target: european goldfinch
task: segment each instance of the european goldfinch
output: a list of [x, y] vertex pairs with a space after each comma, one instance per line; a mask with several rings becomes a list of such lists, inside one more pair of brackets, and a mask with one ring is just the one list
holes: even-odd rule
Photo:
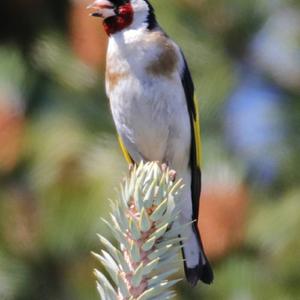
[[97, 0], [88, 7], [94, 10], [92, 16], [103, 18], [104, 28], [109, 37], [106, 70], [106, 91], [110, 101], [111, 110], [124, 154], [128, 161], [137, 163], [141, 161], [159, 161], [166, 164], [176, 171], [177, 175], [184, 180], [185, 186], [183, 193], [184, 209], [179, 217], [182, 224], [192, 223], [188, 228], [187, 238], [184, 242], [183, 249], [185, 272], [188, 282], [193, 286], [200, 280], [208, 284], [213, 281], [213, 272], [204, 252], [197, 224], [199, 208], [199, 201], [201, 189], [201, 172], [200, 168], [201, 152], [200, 130], [198, 106], [194, 98], [194, 87], [190, 72], [181, 49], [166, 34], [157, 23], [153, 8], [147, 0]]

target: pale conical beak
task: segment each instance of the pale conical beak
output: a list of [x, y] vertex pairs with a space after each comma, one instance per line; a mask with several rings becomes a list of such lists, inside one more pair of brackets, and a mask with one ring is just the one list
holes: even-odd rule
[[111, 17], [115, 16], [116, 14], [114, 10], [114, 7], [110, 1], [106, 0], [95, 0], [91, 5], [87, 6], [87, 9], [90, 9], [94, 11], [89, 15], [96, 17], [100, 17], [105, 19]]

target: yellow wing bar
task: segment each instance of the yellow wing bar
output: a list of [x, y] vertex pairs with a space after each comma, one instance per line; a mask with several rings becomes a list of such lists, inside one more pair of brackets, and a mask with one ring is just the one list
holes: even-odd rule
[[135, 163], [134, 162], [126, 148], [122, 139], [118, 134], [118, 139], [120, 147], [125, 158], [128, 163], [129, 164]]
[[200, 168], [202, 164], [202, 148], [201, 133], [200, 118], [199, 103], [196, 97], [194, 95], [194, 104], [196, 112], [196, 116], [194, 120], [193, 118], [194, 134], [194, 135], [196, 146], [196, 156], [197, 164]]

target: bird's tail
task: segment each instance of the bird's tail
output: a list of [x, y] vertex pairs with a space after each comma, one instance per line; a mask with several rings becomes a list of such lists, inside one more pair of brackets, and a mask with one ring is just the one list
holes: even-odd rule
[[188, 282], [193, 286], [195, 286], [199, 280], [207, 284], [211, 284], [213, 280], [213, 272], [209, 262], [205, 254], [202, 243], [199, 231], [196, 224], [194, 222], [189, 229], [189, 239], [185, 241], [184, 240], [183, 251], [184, 265], [185, 275]]

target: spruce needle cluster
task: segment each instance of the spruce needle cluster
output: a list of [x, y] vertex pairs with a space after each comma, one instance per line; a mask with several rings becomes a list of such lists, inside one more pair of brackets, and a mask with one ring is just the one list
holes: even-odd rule
[[174, 298], [175, 292], [169, 289], [177, 283], [178, 279], [167, 279], [178, 271], [178, 254], [183, 240], [182, 235], [185, 226], [179, 225], [178, 217], [181, 210], [180, 191], [183, 187], [182, 180], [175, 180], [175, 172], [164, 166], [154, 162], [142, 163], [138, 166], [132, 167], [129, 175], [121, 186], [119, 200], [112, 203], [112, 211], [109, 221], [104, 220], [117, 242], [118, 247], [99, 234], [99, 238], [104, 248], [100, 254], [92, 253], [99, 260], [109, 275], [109, 280], [101, 271], [95, 270], [97, 281], [97, 288], [102, 300], [141, 300], [160, 299], [164, 300]]

